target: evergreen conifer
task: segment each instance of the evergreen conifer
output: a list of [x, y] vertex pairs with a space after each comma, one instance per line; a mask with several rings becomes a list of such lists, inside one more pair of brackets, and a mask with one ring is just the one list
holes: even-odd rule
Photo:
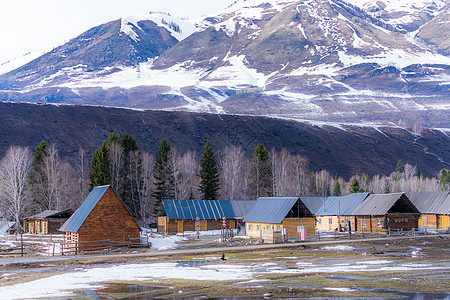
[[218, 199], [219, 183], [219, 173], [216, 164], [215, 155], [212, 147], [207, 140], [202, 156], [199, 175], [201, 179], [199, 190], [202, 192], [204, 200], [214, 200]]

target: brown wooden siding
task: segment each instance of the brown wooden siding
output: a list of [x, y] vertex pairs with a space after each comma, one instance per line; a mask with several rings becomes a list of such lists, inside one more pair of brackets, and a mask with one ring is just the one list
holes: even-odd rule
[[308, 237], [312, 237], [316, 236], [315, 226], [315, 218], [287, 218], [283, 220], [282, 224], [285, 229], [287, 234], [287, 238], [298, 238], [297, 226], [304, 226], [306, 230], [306, 236]]
[[413, 228], [418, 228], [418, 223], [419, 215], [417, 214], [397, 213], [399, 214], [388, 214], [387, 228], [394, 229], [410, 230]]
[[[195, 220], [170, 220], [166, 217], [158, 217], [157, 224], [157, 228], [158, 232], [163, 233], [174, 233], [186, 231], [195, 231]], [[219, 230], [223, 228], [222, 220], [201, 220], [201, 231], [212, 230]], [[236, 229], [237, 222], [234, 220], [227, 220], [227, 228]]]
[[[412, 214], [398, 213], [396, 214], [389, 214], [386, 216], [356, 216], [356, 222], [357, 226], [356, 230], [361, 231], [377, 231], [381, 232], [389, 229], [400, 230], [410, 230], [413, 228], [418, 228], [418, 221], [419, 217], [418, 214]], [[366, 227], [362, 227], [363, 220], [367, 221], [366, 222]]]
[[108, 240], [120, 242], [128, 241], [128, 238], [139, 238], [140, 234], [140, 228], [122, 202], [112, 189], [109, 187], [103, 196], [92, 210], [89, 215], [81, 226], [78, 231], [78, 242], [94, 241], [101, 240]]

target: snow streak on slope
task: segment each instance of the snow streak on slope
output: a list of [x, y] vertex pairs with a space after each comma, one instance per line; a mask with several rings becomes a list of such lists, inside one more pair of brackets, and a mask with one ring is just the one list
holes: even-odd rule
[[121, 23], [121, 29], [120, 31], [126, 34], [135, 41], [138, 42], [139, 38], [138, 34], [133, 30], [133, 26], [139, 28], [138, 22], [148, 20], [153, 22], [159, 26], [167, 29], [171, 34], [174, 37], [179, 41], [184, 39], [196, 31], [196, 27], [194, 23], [190, 21], [185, 20], [181, 20], [166, 14], [154, 13], [148, 15], [132, 16], [122, 18]]

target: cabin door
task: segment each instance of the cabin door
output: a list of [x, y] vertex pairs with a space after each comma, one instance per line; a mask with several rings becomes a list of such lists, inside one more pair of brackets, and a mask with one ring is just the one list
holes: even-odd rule
[[203, 231], [207, 231], [207, 221], [205, 220], [204, 219], [201, 223], [201, 230]]
[[183, 221], [179, 221], [177, 222], [178, 226], [178, 232], [183, 232]]

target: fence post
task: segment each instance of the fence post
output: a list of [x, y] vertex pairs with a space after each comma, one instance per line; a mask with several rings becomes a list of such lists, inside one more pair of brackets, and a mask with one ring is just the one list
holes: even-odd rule
[[107, 243], [107, 253], [110, 254], [110, 241], [108, 238]]
[[23, 234], [22, 233], [20, 234], [21, 240], [21, 256], [22, 258], [24, 254], [23, 239]]
[[79, 254], [78, 253], [78, 241], [76, 241], [75, 244], [75, 255]]
[[55, 244], [57, 243], [53, 242], [53, 249], [52, 256], [54, 256], [55, 250]]

